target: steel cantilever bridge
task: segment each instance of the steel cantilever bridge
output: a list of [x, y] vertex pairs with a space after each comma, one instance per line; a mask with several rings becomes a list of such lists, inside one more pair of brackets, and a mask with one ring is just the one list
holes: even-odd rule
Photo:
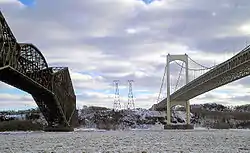
[[[187, 124], [190, 124], [190, 107], [189, 100], [195, 97], [212, 90], [219, 87], [237, 80], [250, 75], [250, 46], [248, 46], [231, 58], [224, 62], [213, 67], [209, 68], [209, 70], [204, 73], [191, 81], [189, 81], [190, 74], [188, 73], [193, 70], [188, 68], [188, 57], [185, 53], [185, 55], [167, 55], [167, 62], [165, 71], [164, 76], [167, 75], [167, 97], [161, 100], [158, 100], [158, 103], [153, 105], [151, 109], [158, 110], [167, 110], [167, 124], [171, 124], [171, 111], [170, 109], [174, 106], [178, 105], [182, 105], [186, 107], [187, 113]], [[186, 84], [177, 90], [170, 94], [170, 82], [169, 77], [170, 79], [169, 68], [169, 63], [176, 60], [183, 61], [186, 65]], [[183, 66], [177, 63], [181, 68], [185, 68]]]
[[76, 120], [76, 98], [72, 84], [68, 68], [66, 67], [49, 67], [44, 57], [40, 51], [33, 44], [23, 43], [18, 43], [6, 21], [3, 15], [0, 10], [0, 80], [6, 83], [24, 91], [31, 94], [45, 118], [48, 124], [46, 130], [51, 131], [72, 131]]

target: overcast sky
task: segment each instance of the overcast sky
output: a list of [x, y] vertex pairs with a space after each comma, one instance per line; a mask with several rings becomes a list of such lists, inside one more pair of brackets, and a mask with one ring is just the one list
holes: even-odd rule
[[[236, 54], [250, 42], [250, 0], [159, 0], [143, 2], [142, 0], [36, 0], [0, 0], [0, 8], [18, 41], [32, 43], [38, 47], [45, 57], [50, 66], [64, 66], [69, 67], [77, 98], [77, 107], [95, 105], [113, 108], [113, 80], [120, 80], [121, 101], [122, 107], [127, 101], [127, 80], [134, 79], [135, 107], [150, 108], [156, 101], [160, 87], [165, 65], [165, 54], [188, 54], [191, 58], [208, 67], [222, 62]], [[250, 80], [248, 77], [207, 93], [191, 100], [191, 104], [213, 102], [228, 105], [248, 104], [250, 96]], [[37, 107], [31, 96], [1, 82], [0, 87], [0, 110], [13, 109], [21, 109]], [[180, 69], [172, 63], [171, 73], [173, 82], [176, 82], [176, 77]]]

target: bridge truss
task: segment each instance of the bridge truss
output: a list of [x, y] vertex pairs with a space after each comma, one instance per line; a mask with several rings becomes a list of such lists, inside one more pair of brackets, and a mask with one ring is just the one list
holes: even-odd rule
[[24, 43], [18, 43], [6, 21], [3, 15], [0, 10], [0, 80], [8, 84], [27, 92], [31, 94], [45, 118], [48, 123], [48, 130], [64, 130], [68, 131], [73, 129], [76, 119], [76, 98], [72, 84], [68, 68], [66, 67], [49, 67], [44, 57], [37, 47], [32, 44]]

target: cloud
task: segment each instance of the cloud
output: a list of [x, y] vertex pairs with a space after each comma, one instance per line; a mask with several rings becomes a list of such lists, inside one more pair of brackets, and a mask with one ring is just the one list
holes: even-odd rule
[[[192, 0], [179, 1], [173, 0], [155, 1], [148, 6], [140, 0], [95, 0], [87, 1], [75, 0], [74, 2], [63, 0], [57, 0], [53, 1], [45, 0], [36, 0], [36, 4], [31, 7], [25, 7], [18, 1], [13, 0], [9, 1], [0, 0], [0, 6], [6, 18], [8, 23], [19, 42], [29, 42], [33, 43], [41, 50], [50, 66], [69, 66], [74, 87], [77, 93], [77, 102], [78, 106], [83, 104], [94, 105], [99, 105], [112, 107], [113, 99], [110, 95], [113, 91], [113, 80], [119, 79], [121, 82], [121, 94], [125, 100], [127, 96], [127, 80], [132, 78], [135, 82], [134, 87], [134, 91], [149, 91], [147, 95], [142, 92], [136, 92], [136, 106], [140, 107], [149, 108], [157, 97], [161, 83], [161, 79], [164, 71], [165, 58], [168, 53], [173, 54], [182, 54], [187, 53], [191, 58], [208, 67], [226, 60], [231, 57], [245, 47], [247, 42], [250, 42], [249, 27], [250, 19], [248, 15], [250, 12], [249, 8], [250, 4], [248, 0], [237, 1], [231, 0], [224, 0], [220, 1], [214, 0], [209, 1], [203, 0], [198, 1]], [[221, 104], [225, 103], [234, 104], [235, 99], [224, 98], [222, 92], [229, 94], [235, 93], [235, 98], [246, 95], [247, 84], [238, 81], [234, 85], [242, 85], [241, 90], [235, 89], [228, 91], [223, 87], [192, 100], [193, 103], [208, 102], [219, 99]], [[173, 63], [171, 66], [171, 74], [173, 82], [176, 82], [180, 68]], [[197, 68], [194, 63], [190, 63], [190, 67]], [[248, 103], [241, 98], [242, 103]], [[206, 96], [211, 93], [214, 97]], [[191, 71], [189, 75], [193, 75]], [[229, 85], [225, 87], [233, 87]]]
[[0, 4], [3, 5], [17, 5], [22, 6], [22, 3], [20, 1], [16, 0], [0, 0]]
[[25, 94], [21, 95], [18, 95], [6, 93], [1, 93], [0, 96], [1, 103], [0, 108], [0, 110], [13, 110], [32, 108], [37, 107], [37, 106], [33, 99], [30, 95]]

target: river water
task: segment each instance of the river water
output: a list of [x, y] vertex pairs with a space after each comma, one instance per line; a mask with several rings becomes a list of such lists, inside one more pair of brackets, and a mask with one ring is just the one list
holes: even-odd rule
[[175, 153], [184, 153], [188, 152], [197, 153], [220, 153], [224, 152], [225, 153], [250, 152], [250, 130], [213, 130], [198, 129], [194, 130], [184, 130], [186, 131], [174, 130], [169, 131], [163, 130], [142, 130], [120, 131], [81, 130], [65, 133], [30, 132], [8, 132], [0, 133], [0, 153], [12, 153], [10, 152], [18, 153], [49, 153], [53, 152], [58, 153], [83, 153], [120, 152], [136, 152], [140, 153], [144, 152], [151, 153], [164, 152]]

